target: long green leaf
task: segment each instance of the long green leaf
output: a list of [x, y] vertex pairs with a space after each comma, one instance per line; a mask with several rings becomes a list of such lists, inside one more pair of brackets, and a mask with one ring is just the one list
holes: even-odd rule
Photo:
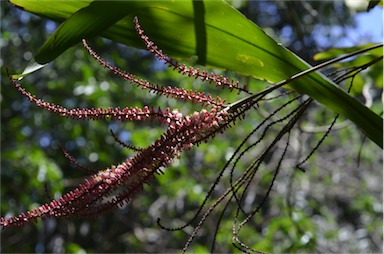
[[34, 59], [40, 64], [45, 64], [51, 61], [57, 57], [70, 47], [71, 47], [78, 43], [84, 38], [94, 37], [120, 20], [127, 14], [129, 6], [120, 1], [115, 2], [113, 1], [95, 1], [76, 12], [72, 15], [64, 22], [61, 25], [49, 38], [39, 50]]
[[[124, 6], [122, 13], [123, 18], [104, 31], [105, 26], [100, 27], [101, 36], [135, 47], [143, 47], [133, 27], [132, 20], [134, 16], [138, 16], [142, 26], [150, 37], [168, 54], [174, 57], [184, 57], [197, 56], [199, 64], [228, 69], [273, 83], [286, 79], [310, 67], [309, 65], [285, 48], [279, 45], [269, 37], [256, 25], [223, 1], [122, 1], [118, 2], [108, 2], [109, 5]], [[383, 119], [337, 87], [334, 83], [319, 72], [314, 72], [287, 85], [286, 87], [310, 96], [328, 108], [342, 115], [356, 123], [366, 134], [373, 141], [381, 147], [383, 146]], [[36, 56], [37, 60], [45, 59], [41, 62], [53, 60], [56, 56], [52, 52], [56, 51], [60, 54], [63, 49], [71, 47], [78, 38], [89, 36], [86, 31], [72, 30], [77, 26], [83, 26], [96, 19], [95, 14], [85, 8], [85, 1], [49, 2], [56, 7], [48, 8], [35, 0], [11, 0], [11, 2], [27, 11], [58, 21], [68, 19], [55, 33], [55, 40], [48, 41]], [[109, 14], [101, 12], [97, 14], [111, 23], [115, 21]], [[72, 21], [76, 15], [70, 16], [81, 8], [82, 15], [76, 22]], [[60, 40], [60, 48], [52, 42]], [[91, 26], [93, 31], [97, 31], [96, 26]], [[67, 38], [56, 38], [62, 36]]]

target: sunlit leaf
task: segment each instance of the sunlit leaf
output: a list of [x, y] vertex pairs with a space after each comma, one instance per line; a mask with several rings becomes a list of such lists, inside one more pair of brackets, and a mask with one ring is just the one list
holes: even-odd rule
[[[376, 45], [373, 43], [369, 43], [367, 44], [351, 47], [346, 47], [332, 48], [325, 51], [320, 52], [315, 55], [314, 55], [313, 59], [317, 61], [326, 60], [332, 58], [334, 58], [341, 55], [350, 53], [366, 48]], [[365, 53], [364, 55], [367, 55], [375, 57], [379, 57], [383, 55], [383, 49], [381, 48], [376, 48], [378, 49], [370, 50], [371, 51]], [[353, 60], [354, 59], [349, 59], [351, 60]]]

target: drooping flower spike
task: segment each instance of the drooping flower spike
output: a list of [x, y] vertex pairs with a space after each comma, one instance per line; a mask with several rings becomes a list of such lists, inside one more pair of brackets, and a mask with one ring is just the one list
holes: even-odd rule
[[124, 122], [125, 121], [144, 121], [148, 119], [152, 120], [157, 119], [162, 124], [181, 120], [182, 114], [175, 109], [166, 108], [163, 112], [159, 107], [157, 111], [152, 107], [145, 106], [144, 108], [132, 107], [126, 107], [122, 109], [120, 107], [96, 108], [82, 108], [68, 109], [60, 105], [50, 103], [38, 98], [27, 91], [8, 73], [10, 79], [12, 83], [19, 92], [26, 97], [38, 107], [43, 108], [48, 111], [56, 114], [62, 117], [78, 120], [116, 120]]
[[232, 79], [231, 80], [227, 77], [221, 75], [219, 76], [213, 73], [209, 73], [209, 72], [205, 70], [201, 71], [199, 68], [195, 68], [191, 66], [186, 66], [185, 64], [181, 64], [177, 61], [169, 57], [165, 54], [156, 46], [154, 42], [150, 40], [143, 30], [140, 25], [137, 17], [134, 17], [134, 21], [136, 30], [145, 44], [148, 50], [156, 56], [160, 60], [165, 61], [168, 66], [173, 67], [173, 69], [184, 75], [198, 79], [199, 77], [203, 81], [207, 81], [211, 84], [212, 83], [216, 84], [217, 87], [228, 88], [231, 92], [234, 88], [240, 92], [245, 92], [251, 94], [246, 88], [246, 85], [239, 87], [239, 82]]
[[156, 173], [162, 173], [161, 167], [168, 167], [172, 164], [175, 157], [179, 157], [181, 152], [214, 136], [217, 132], [221, 132], [237, 119], [243, 112], [229, 113], [223, 110], [219, 111], [213, 107], [210, 112], [204, 109], [186, 116], [175, 110], [166, 109], [164, 112], [160, 109], [156, 112], [147, 108], [141, 109], [137, 108], [129, 109], [111, 108], [105, 109], [67, 109], [61, 106], [46, 102], [33, 96], [10, 76], [12, 83], [21, 93], [38, 106], [64, 117], [69, 117], [73, 119], [90, 119], [94, 120], [107, 119], [124, 121], [129, 120], [134, 121], [157, 118], [160, 122], [168, 125], [167, 131], [160, 138], [147, 148], [139, 151], [137, 155], [116, 166], [112, 166], [92, 175], [76, 188], [59, 198], [32, 210], [14, 217], [0, 219], [0, 225], [5, 228], [15, 226], [21, 226], [31, 221], [35, 221], [39, 218], [44, 219], [52, 217], [82, 216], [93, 215], [112, 209], [130, 200], [143, 189], [144, 184], [149, 184]]
[[[196, 91], [190, 91], [180, 88], [165, 87], [152, 84], [110, 65], [93, 51], [84, 41], [85, 46], [93, 57], [97, 59], [99, 63], [117, 75], [143, 88], [156, 93], [181, 100], [186, 100], [204, 107], [201, 111], [192, 113], [185, 116], [176, 110], [168, 108], [155, 110], [153, 107], [131, 108], [110, 107], [106, 109], [100, 108], [84, 108], [68, 109], [60, 105], [50, 103], [38, 98], [27, 91], [8, 73], [10, 80], [17, 90], [37, 106], [63, 117], [78, 120], [106, 120], [133, 121], [156, 120], [167, 126], [166, 132], [147, 148], [137, 150], [137, 154], [116, 166], [113, 165], [89, 176], [78, 187], [59, 198], [32, 210], [14, 217], [0, 219], [0, 225], [4, 228], [23, 225], [29, 222], [53, 217], [82, 216], [95, 215], [115, 208], [129, 201], [143, 189], [144, 184], [148, 184], [154, 179], [155, 175], [163, 173], [161, 168], [168, 167], [173, 163], [174, 159], [179, 157], [182, 152], [208, 140], [229, 127], [244, 115], [247, 110], [253, 106], [257, 101], [247, 101], [241, 106], [237, 105], [234, 111], [227, 110], [228, 106], [224, 107], [224, 100]], [[221, 77], [217, 78], [207, 75], [208, 79], [219, 80], [225, 81]], [[68, 159], [74, 160], [69, 154], [65, 154]]]
[[196, 112], [189, 116], [185, 116], [177, 123], [170, 123], [166, 132], [156, 141], [152, 145], [140, 152], [135, 156], [118, 165], [100, 171], [87, 179], [75, 189], [69, 192], [62, 197], [49, 203], [43, 205], [33, 210], [11, 218], [0, 218], [0, 225], [4, 227], [21, 226], [30, 221], [35, 221], [39, 218], [43, 219], [53, 217], [63, 217], [75, 215], [80, 216], [93, 215], [108, 210], [112, 209], [132, 199], [138, 192], [142, 190], [144, 184], [149, 184], [156, 173], [162, 173], [161, 167], [168, 167], [172, 164], [175, 157], [179, 157], [181, 152], [188, 149], [212, 136], [222, 127], [228, 125], [230, 121], [235, 121], [232, 117], [227, 118], [225, 112], [211, 112], [204, 110], [200, 112]]
[[158, 95], [161, 95], [172, 98], [185, 101], [189, 101], [195, 104], [200, 104], [204, 107], [206, 106], [210, 106], [218, 109], [222, 108], [226, 100], [222, 99], [219, 97], [214, 98], [210, 95], [205, 93], [192, 90], [188, 90], [181, 88], [177, 87], [163, 86], [157, 84], [153, 84], [145, 80], [138, 78], [132, 74], [122, 70], [117, 67], [111, 65], [95, 52], [88, 44], [86, 40], [82, 40], [84, 47], [88, 50], [89, 54], [97, 60], [101, 65], [109, 70], [114, 74], [121, 77], [126, 80], [133, 84], [134, 84], [143, 89], [146, 89]]

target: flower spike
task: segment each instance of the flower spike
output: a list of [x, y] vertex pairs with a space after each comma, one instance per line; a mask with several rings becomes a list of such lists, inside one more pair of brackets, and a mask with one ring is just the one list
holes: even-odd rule
[[145, 80], [138, 78], [134, 75], [111, 65], [107, 62], [100, 56], [87, 44], [86, 40], [82, 40], [84, 47], [88, 50], [89, 54], [97, 60], [101, 65], [109, 70], [114, 74], [119, 76], [133, 84], [134, 84], [143, 89], [147, 89], [158, 95], [162, 95], [180, 100], [189, 101], [195, 104], [200, 104], [203, 106], [208, 105], [212, 107], [219, 108], [223, 107], [225, 100], [218, 97], [214, 99], [209, 95], [207, 95], [203, 92], [199, 92], [191, 90], [186, 90], [182, 88], [166, 86], [162, 86], [155, 84], [153, 84]]
[[[248, 100], [242, 105], [236, 105], [236, 110], [228, 110], [224, 105], [225, 100], [218, 97], [214, 98], [204, 93], [177, 87], [168, 87], [155, 85], [110, 65], [90, 48], [84, 40], [84, 45], [89, 52], [100, 64], [108, 69], [113, 73], [138, 86], [159, 95], [174, 98], [181, 101], [189, 101], [195, 104], [200, 104], [204, 109], [185, 116], [177, 110], [168, 108], [156, 110], [152, 107], [146, 106], [142, 108], [134, 107], [82, 108], [68, 109], [60, 105], [50, 103], [38, 98], [27, 91], [8, 73], [10, 80], [17, 90], [37, 106], [62, 117], [78, 120], [104, 120], [135, 121], [156, 120], [167, 126], [166, 131], [149, 147], [142, 149], [134, 149], [138, 154], [115, 166], [115, 165], [92, 174], [74, 189], [61, 197], [32, 210], [10, 218], [0, 217], [0, 225], [4, 228], [20, 226], [31, 221], [55, 217], [82, 216], [96, 215], [102, 212], [113, 209], [129, 201], [143, 190], [144, 184], [149, 184], [157, 174], [163, 174], [162, 168], [168, 167], [173, 164], [175, 158], [179, 158], [182, 152], [210, 139], [230, 126], [255, 104], [257, 100]], [[180, 72], [191, 77], [200, 78], [204, 81], [214, 82], [218, 86], [225, 86], [231, 89], [238, 89], [238, 83], [231, 82], [226, 78], [212, 74], [179, 64], [165, 55], [152, 43], [148, 43], [148, 47], [161, 58]], [[70, 154], [64, 151], [65, 156], [73, 163], [88, 172], [92, 172], [78, 164]], [[149, 42], [148, 38], [144, 36], [135, 18], [136, 26], [140, 35]], [[116, 141], [120, 142], [112, 133]]]
[[221, 87], [223, 88], [227, 87], [231, 91], [234, 89], [250, 94], [252, 94], [247, 90], [245, 85], [241, 88], [238, 81], [231, 80], [228, 78], [221, 75], [219, 76], [213, 73], [210, 73], [206, 71], [202, 71], [198, 68], [194, 69], [191, 65], [189, 67], [184, 64], [181, 65], [177, 60], [171, 58], [164, 54], [162, 50], [157, 47], [153, 41], [150, 41], [149, 37], [145, 35], [144, 31], [140, 25], [137, 17], [134, 17], [134, 21], [136, 30], [145, 44], [148, 50], [156, 56], [159, 60], [163, 60], [168, 66], [173, 67], [173, 69], [184, 75], [197, 79], [199, 78], [203, 81], [207, 81], [210, 83], [215, 83], [217, 87]]
[[[170, 123], [168, 128], [164, 135], [147, 148], [141, 151], [135, 156], [116, 166], [113, 165], [109, 168], [100, 171], [87, 179], [75, 189], [69, 192], [62, 197], [52, 201], [26, 213], [23, 213], [15, 217], [0, 219], [0, 225], [5, 228], [15, 226], [21, 226], [30, 221], [35, 221], [39, 218], [44, 219], [52, 217], [83, 216], [97, 214], [102, 211], [109, 210], [121, 205], [125, 202], [130, 201], [138, 192], [142, 190], [144, 184], [149, 184], [156, 174], [162, 174], [161, 167], [169, 167], [173, 162], [175, 157], [179, 157], [181, 152], [189, 149], [196, 144], [210, 137], [219, 129], [220, 125], [226, 125], [231, 119], [226, 117], [226, 112], [217, 113], [203, 110], [181, 118], [180, 114], [166, 109], [163, 114], [178, 114], [180, 121]], [[111, 200], [105, 203], [104, 200], [110, 197], [114, 195]]]
[[37, 106], [43, 108], [48, 111], [56, 114], [62, 117], [69, 118], [77, 120], [118, 120], [123, 122], [126, 121], [144, 121], [148, 119], [152, 120], [156, 119], [162, 124], [177, 121], [182, 117], [181, 113], [180, 113], [175, 110], [171, 111], [168, 107], [165, 115], [161, 112], [157, 112], [151, 107], [146, 106], [142, 109], [137, 107], [131, 108], [126, 107], [122, 109], [120, 107], [96, 108], [82, 108], [68, 109], [60, 105], [55, 104], [47, 102], [42, 99], [37, 99], [35, 95], [33, 95], [27, 91], [14, 79], [10, 78], [15, 88]]

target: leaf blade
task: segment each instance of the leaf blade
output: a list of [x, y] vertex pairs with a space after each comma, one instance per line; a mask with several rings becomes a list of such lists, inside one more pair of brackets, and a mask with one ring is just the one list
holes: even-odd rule
[[[72, 14], [67, 20], [63, 22], [49, 38], [39, 50], [35, 56], [35, 61], [40, 64], [45, 64], [51, 61], [63, 53], [67, 49], [78, 43], [84, 38], [94, 37], [115, 23], [126, 15], [128, 6], [119, 1], [117, 2], [112, 1], [108, 2], [102, 1], [94, 1], [87, 6]], [[108, 8], [109, 11], [104, 11]]]

